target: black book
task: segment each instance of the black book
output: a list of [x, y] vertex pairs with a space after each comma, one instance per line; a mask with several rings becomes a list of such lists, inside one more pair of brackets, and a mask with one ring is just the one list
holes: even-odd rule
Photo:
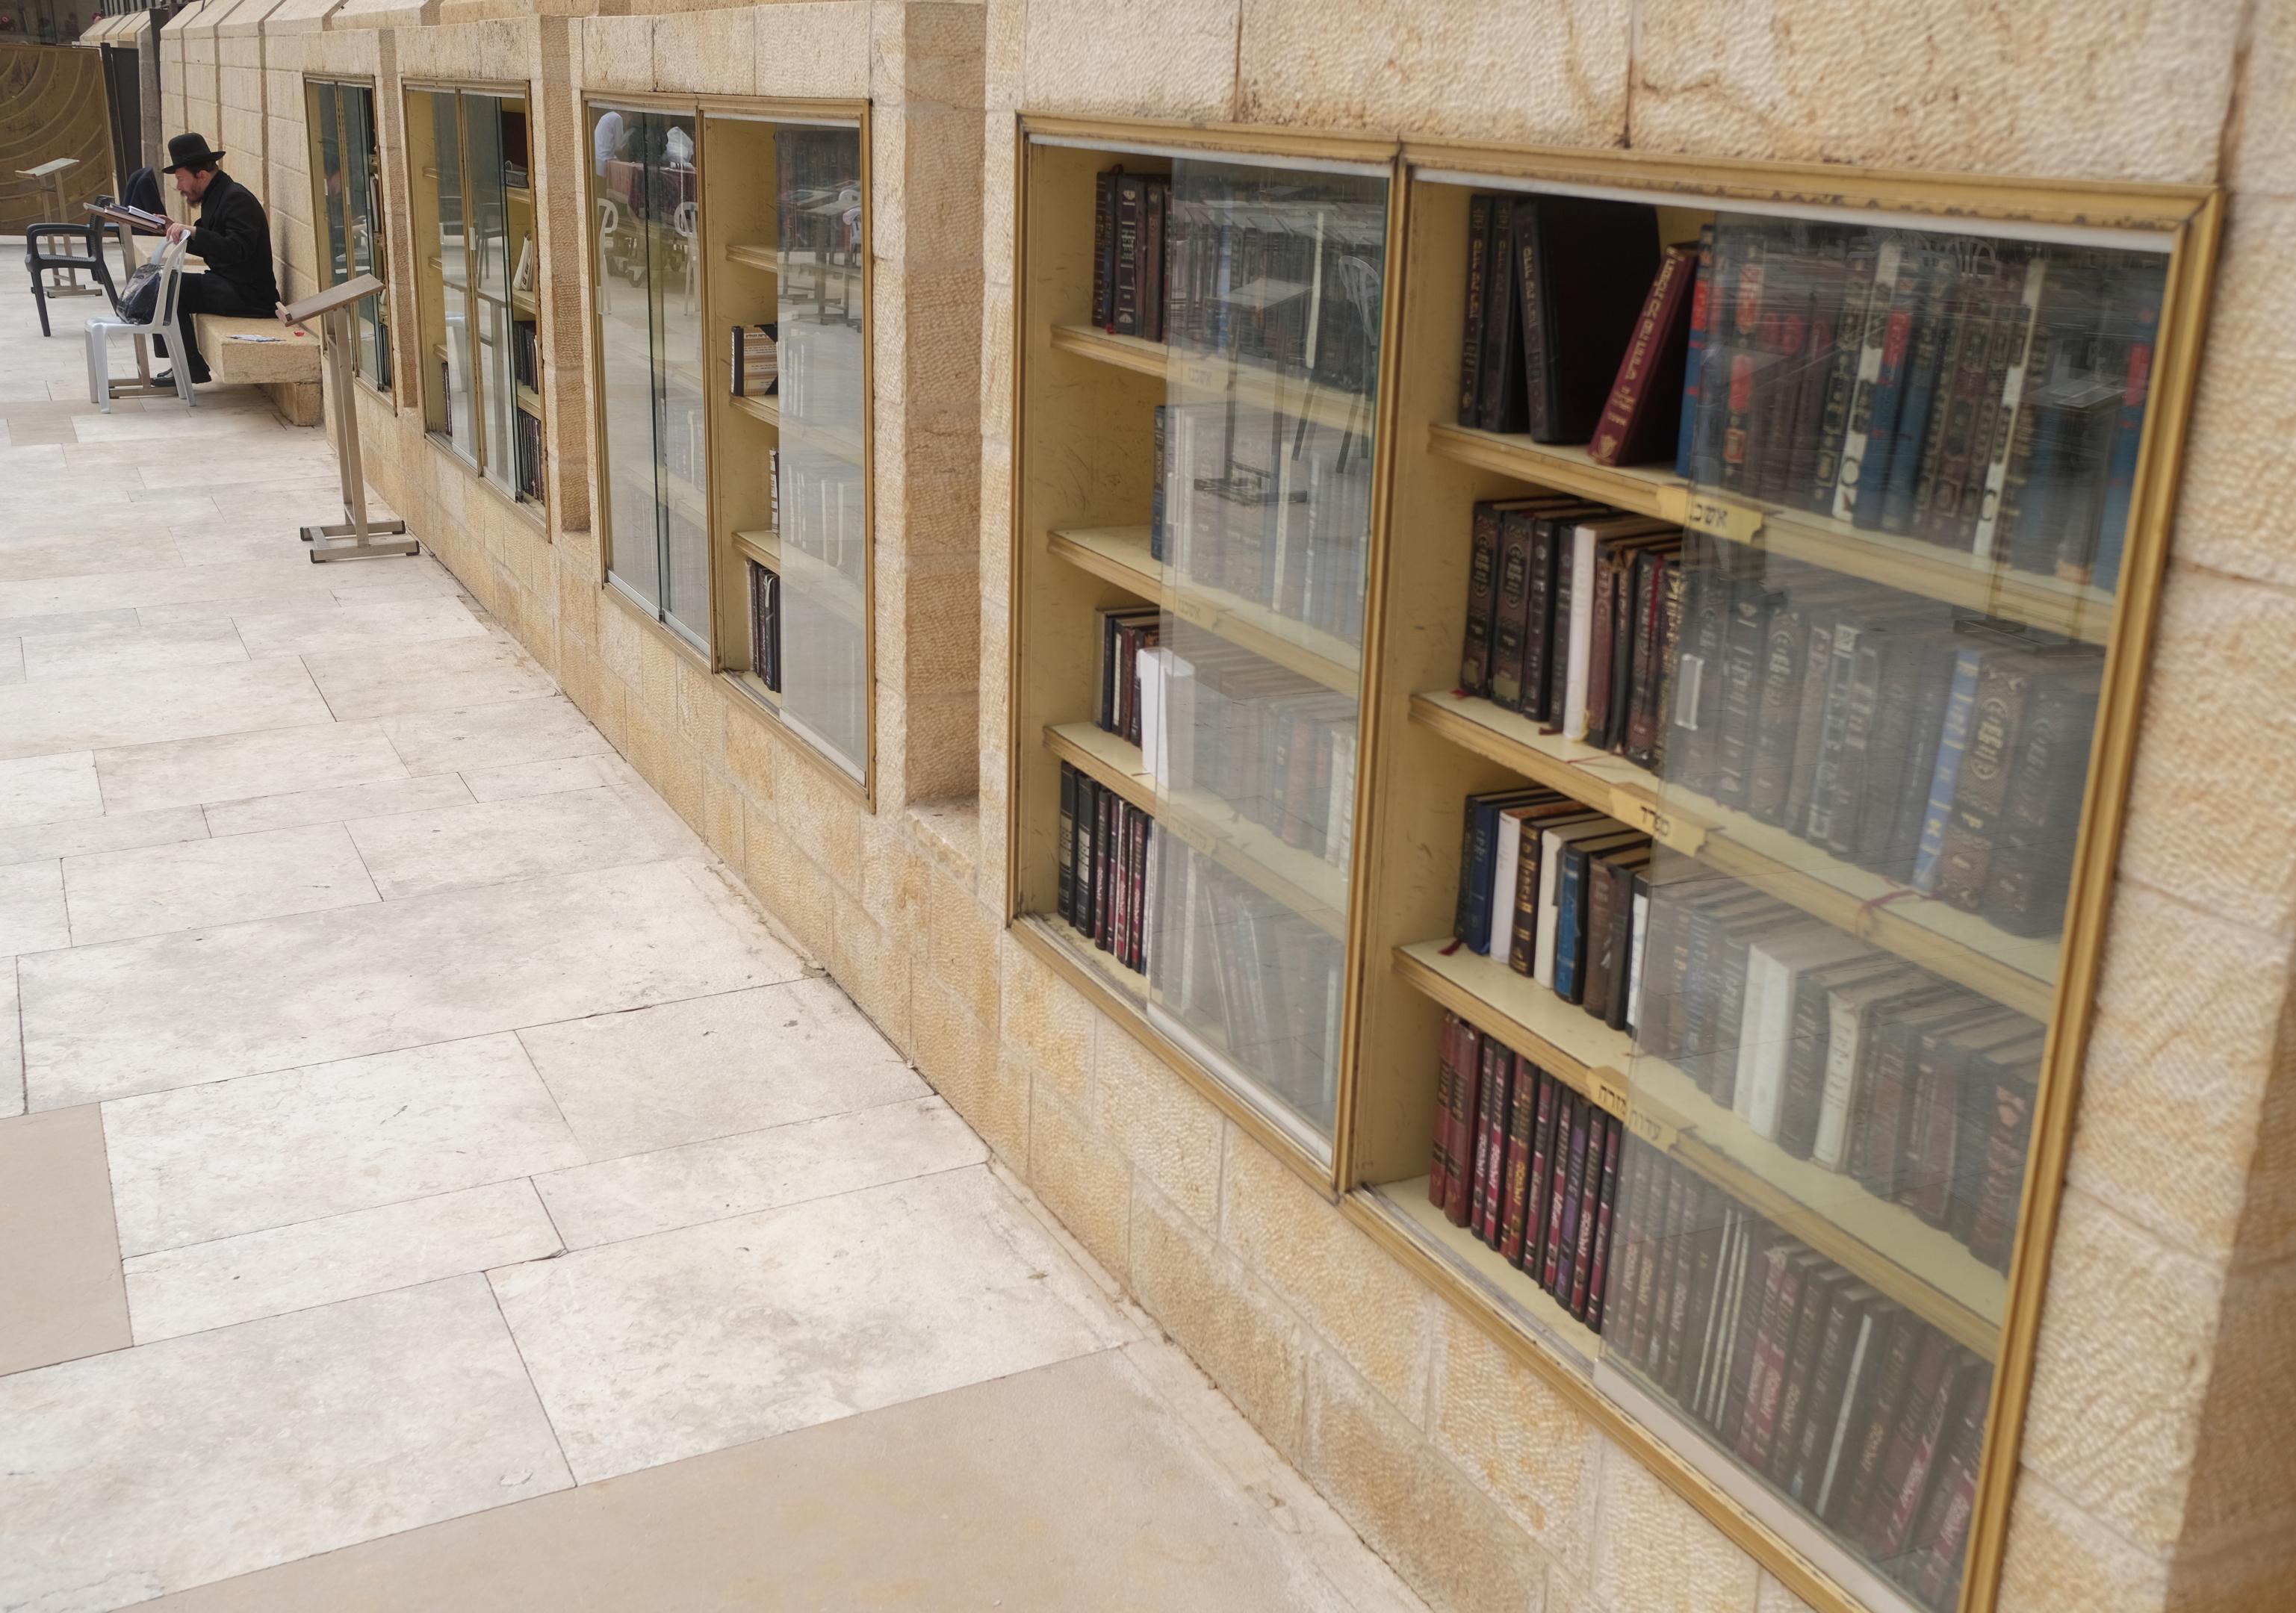
[[1513, 204], [1512, 287], [1522, 305], [1521, 417], [1528, 424], [1500, 429], [1528, 430], [1535, 441], [1580, 444], [1592, 439], [1661, 258], [1655, 209], [1647, 205], [1552, 195], [1517, 199]]

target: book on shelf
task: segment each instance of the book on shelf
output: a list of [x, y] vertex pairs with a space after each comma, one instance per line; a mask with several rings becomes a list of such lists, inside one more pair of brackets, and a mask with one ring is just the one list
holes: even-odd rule
[[1464, 1228], [1591, 1330], [1599, 1332], [1618, 1195], [1622, 1130], [1609, 1116], [1530, 1060], [1457, 1015], [1446, 1013], [1440, 1032], [1429, 1196], [1454, 1224]]
[[1327, 633], [1351, 648], [1361, 643], [1372, 472], [1368, 429], [1349, 430], [1267, 409], [1218, 403], [1172, 403], [1158, 409], [1151, 536], [1152, 558], [1169, 566], [1183, 586], [1223, 590], [1279, 618]]
[[1622, 1145], [1606, 1353], [1691, 1420], [1756, 1479], [1776, 1491], [1927, 1607], [1943, 1611], [1957, 1591], [1990, 1380], [1990, 1365], [1839, 1266], [1755, 1216], [1684, 1164], [1628, 1133]]
[[779, 359], [775, 324], [741, 324], [731, 326], [730, 341], [731, 395], [737, 397], [762, 397], [775, 393], [779, 377]]
[[751, 560], [747, 564], [750, 612], [750, 669], [767, 688], [777, 693], [782, 690], [780, 578], [777, 572]]
[[1895, 229], [1726, 217], [1702, 242], [1690, 307], [1675, 469], [1686, 478], [1740, 496], [1971, 554], [2010, 569], [2111, 588], [2117, 586], [2163, 282], [2161, 262], [2145, 254], [1987, 240]]
[[539, 391], [542, 364], [537, 323], [530, 319], [514, 319], [510, 324], [510, 347], [514, 381], [519, 385]]
[[1065, 762], [1061, 768], [1058, 894], [1058, 915], [1125, 968], [1145, 973], [1156, 929], [1150, 914], [1153, 898], [1153, 872], [1163, 842], [1154, 832], [1153, 817]]
[[1162, 731], [1156, 742], [1160, 786], [1208, 795], [1284, 847], [1302, 850], [1337, 868], [1346, 868], [1352, 852], [1358, 745], [1357, 701], [1213, 635], [1166, 621], [1160, 653], [1151, 660]]
[[1159, 838], [1160, 857], [1152, 871], [1156, 993], [1150, 1004], [1292, 1110], [1326, 1126], [1334, 1110], [1345, 973], [1345, 945], [1306, 918], [1267, 896], [1218, 861], [1174, 835]]
[[513, 410], [511, 415], [512, 437], [512, 479], [514, 489], [521, 498], [540, 502], [544, 496], [544, 473], [545, 453], [543, 438], [543, 422], [539, 418], [524, 411]]
[[1101, 729], [1136, 745], [1143, 744], [1140, 653], [1160, 642], [1160, 611], [1154, 606], [1103, 607], [1095, 612], [1098, 625], [1100, 694], [1095, 723]]
[[1662, 451], [1677, 446], [1681, 434], [1681, 416], [1693, 383], [1686, 379], [1699, 249], [1677, 245], [1665, 250], [1605, 402], [1588, 449], [1590, 459], [1605, 465], [1635, 464], [1662, 456]]
[[1660, 258], [1655, 212], [1642, 205], [1551, 195], [1503, 194], [1470, 197], [1459, 424], [1497, 432], [1523, 432], [1544, 443], [1585, 442], [1593, 436], [1630, 342]]

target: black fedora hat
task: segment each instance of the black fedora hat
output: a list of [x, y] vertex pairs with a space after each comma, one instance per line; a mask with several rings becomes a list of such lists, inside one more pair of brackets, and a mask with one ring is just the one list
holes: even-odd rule
[[213, 166], [226, 155], [224, 151], [209, 150], [204, 134], [186, 133], [171, 137], [168, 143], [169, 161], [161, 171], [171, 173], [184, 168], [200, 168]]

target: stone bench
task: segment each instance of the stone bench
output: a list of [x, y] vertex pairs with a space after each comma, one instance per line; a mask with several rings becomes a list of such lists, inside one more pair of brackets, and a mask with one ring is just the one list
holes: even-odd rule
[[[277, 411], [292, 425], [317, 425], [321, 418], [321, 343], [317, 335], [286, 326], [277, 320], [194, 314], [197, 340], [213, 381], [217, 383], [258, 385], [266, 389]], [[275, 339], [261, 341], [232, 340], [236, 336], [258, 336]]]

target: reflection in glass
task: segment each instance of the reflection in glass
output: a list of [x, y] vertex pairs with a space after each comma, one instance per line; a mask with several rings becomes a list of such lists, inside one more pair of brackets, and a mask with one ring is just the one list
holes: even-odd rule
[[466, 219], [463, 151], [456, 96], [450, 92], [423, 95], [430, 104], [434, 141], [438, 233], [435, 249], [443, 298], [443, 354], [435, 356], [440, 382], [431, 399], [430, 430], [446, 437], [455, 453], [475, 465], [479, 445], [472, 405], [473, 337], [470, 287], [472, 241]]
[[659, 432], [666, 469], [665, 584], [662, 605], [666, 619], [698, 645], [709, 644], [709, 563], [703, 330], [701, 311], [699, 205], [693, 117], [648, 114], [644, 120], [647, 165], [647, 210], [652, 254], [652, 299], [660, 399]]
[[605, 458], [603, 472], [609, 514], [609, 567], [612, 577], [657, 610], [660, 609], [660, 524], [655, 441], [652, 254], [644, 211], [646, 196], [641, 130], [648, 114], [607, 109], [594, 112], [593, 135], [598, 159], [594, 186], [595, 289]]
[[484, 474], [504, 490], [516, 492], [515, 468], [511, 438], [513, 393], [511, 380], [511, 313], [507, 294], [510, 241], [509, 207], [504, 182], [501, 129], [504, 102], [495, 95], [463, 94], [468, 168], [472, 305], [478, 323], [478, 357], [486, 422]]
[[[373, 92], [363, 86], [343, 86], [336, 93], [341, 113], [342, 186], [348, 235], [348, 274], [372, 274], [383, 278], [381, 243], [383, 225], [380, 202], [379, 167], [373, 116]], [[355, 309], [358, 373], [386, 391], [391, 382], [385, 298], [380, 294], [362, 299]]]
[[1119, 200], [1163, 231], [1162, 294], [1145, 323], [1169, 343], [1167, 402], [1160, 412], [1161, 503], [1150, 540], [1170, 595], [1150, 662], [1164, 691], [1165, 734], [1157, 781], [1154, 943], [1148, 950], [1152, 1018], [1234, 1078], [1314, 1148], [1329, 1148], [1341, 1056], [1373, 429], [1384, 276], [1385, 180], [1188, 160], [1169, 176], [1119, 176]]
[[863, 274], [864, 231], [858, 129], [776, 127], [777, 295], [783, 708], [783, 713], [857, 773], [865, 768], [868, 753], [867, 574], [868, 553]]

